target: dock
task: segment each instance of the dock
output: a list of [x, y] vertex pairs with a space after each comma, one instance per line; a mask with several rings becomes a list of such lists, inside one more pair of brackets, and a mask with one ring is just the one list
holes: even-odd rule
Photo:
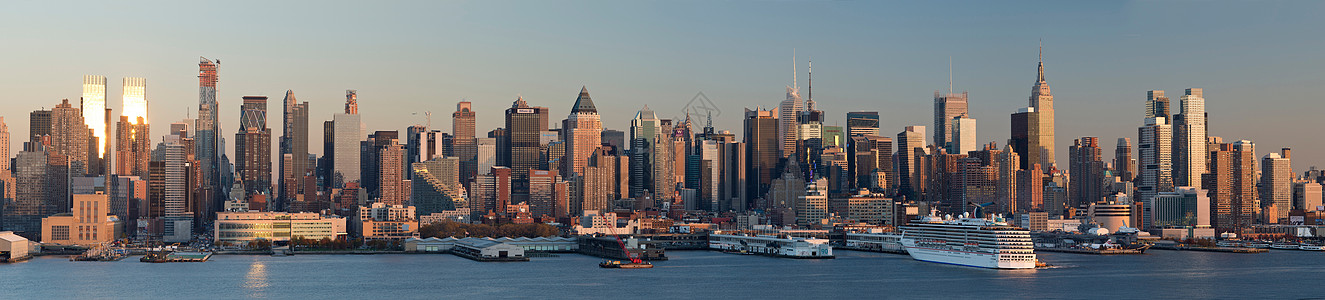
[[1197, 246], [1175, 245], [1168, 245], [1156, 244], [1151, 247], [1157, 249], [1166, 250], [1189, 251], [1221, 252], [1228, 253], [1264, 253], [1269, 251], [1266, 249], [1235, 247], [1203, 247]]
[[142, 262], [158, 263], [179, 262], [207, 262], [213, 254], [210, 252], [171, 252], [169, 253], [157, 252], [155, 253], [150, 253], [139, 260]]
[[1144, 246], [1139, 248], [1123, 249], [1119, 248], [1107, 249], [1073, 248], [1041, 247], [1035, 247], [1035, 251], [1055, 252], [1066, 253], [1101, 255], [1116, 255], [1139, 254], [1144, 254], [1145, 251], [1151, 247], [1147, 246]]

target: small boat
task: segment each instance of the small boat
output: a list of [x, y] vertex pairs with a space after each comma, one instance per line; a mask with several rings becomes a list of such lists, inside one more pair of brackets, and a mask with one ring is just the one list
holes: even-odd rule
[[1217, 246], [1222, 247], [1239, 247], [1243, 245], [1240, 241], [1232, 240], [1224, 240], [1216, 243]]
[[1257, 241], [1259, 242], [1249, 242], [1245, 244], [1246, 247], [1259, 249], [1263, 249], [1270, 248], [1270, 244], [1265, 242], [1261, 242]]
[[1298, 249], [1300, 250], [1309, 251], [1325, 251], [1325, 246], [1319, 245], [1305, 244], [1301, 244], [1303, 245], [1299, 245]]
[[602, 268], [634, 269], [651, 268], [654, 266], [651, 263], [643, 261], [631, 262], [625, 262], [613, 260], [608, 261], [604, 261], [598, 265]]
[[1270, 248], [1274, 249], [1285, 250], [1297, 250], [1299, 249], [1299, 245], [1292, 243], [1282, 242], [1278, 242], [1271, 245]]

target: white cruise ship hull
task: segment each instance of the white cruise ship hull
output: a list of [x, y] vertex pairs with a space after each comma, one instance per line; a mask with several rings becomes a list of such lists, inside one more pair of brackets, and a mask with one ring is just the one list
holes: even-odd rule
[[989, 253], [983, 253], [941, 249], [936, 249], [916, 246], [913, 242], [907, 239], [903, 239], [903, 243], [909, 255], [914, 259], [921, 261], [956, 265], [973, 267], [997, 269], [1032, 269], [1036, 267], [1034, 261], [1012, 261], [1008, 260], [1000, 261], [997, 255]]

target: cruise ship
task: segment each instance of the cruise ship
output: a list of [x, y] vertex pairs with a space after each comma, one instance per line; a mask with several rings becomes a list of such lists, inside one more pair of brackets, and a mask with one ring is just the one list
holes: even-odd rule
[[954, 220], [951, 216], [941, 218], [931, 215], [922, 218], [918, 221], [901, 227], [902, 231], [901, 244], [914, 259], [922, 261], [995, 269], [1034, 269], [1037, 263], [1032, 241], [1028, 230], [1008, 225], [1001, 216], [993, 216], [989, 218], [972, 218], [965, 215]]

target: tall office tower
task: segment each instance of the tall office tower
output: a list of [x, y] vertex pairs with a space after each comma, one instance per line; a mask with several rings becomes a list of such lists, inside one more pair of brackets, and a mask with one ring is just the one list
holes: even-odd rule
[[562, 133], [566, 136], [562, 139], [566, 142], [566, 162], [570, 167], [566, 173], [570, 176], [583, 176], [585, 167], [588, 163], [589, 158], [601, 149], [601, 137], [602, 129], [600, 117], [586, 87], [582, 87], [569, 116], [566, 120]]
[[1288, 218], [1288, 212], [1293, 208], [1292, 201], [1293, 184], [1294, 174], [1291, 167], [1291, 149], [1283, 148], [1280, 153], [1270, 153], [1262, 157], [1259, 189], [1261, 206], [1263, 209], [1271, 206], [1275, 207], [1276, 216], [1267, 216], [1266, 223], [1279, 223]]
[[52, 111], [48, 110], [35, 110], [30, 113], [29, 137], [29, 141], [24, 143], [24, 147], [23, 151], [42, 151], [45, 147], [44, 142], [51, 134], [51, 116]]
[[272, 164], [271, 155], [271, 129], [266, 125], [267, 115], [267, 96], [244, 96], [241, 108], [240, 127], [235, 137], [235, 172], [239, 173], [239, 178], [244, 184], [246, 195], [255, 195], [264, 194], [270, 197]]
[[1170, 103], [1169, 98], [1165, 96], [1165, 92], [1162, 90], [1152, 90], [1147, 92], [1146, 108], [1145, 115], [1146, 118], [1162, 117], [1168, 119], [1170, 118]]
[[924, 192], [925, 182], [923, 178], [924, 168], [924, 157], [917, 155], [917, 151], [923, 152], [926, 145], [925, 136], [926, 126], [907, 126], [903, 131], [898, 133], [896, 141], [897, 149], [896, 155], [897, 183], [898, 189], [896, 193], [907, 200], [919, 200]]
[[858, 135], [878, 135], [880, 120], [878, 112], [866, 111], [860, 112], [848, 112], [846, 116], [847, 128], [847, 132], [846, 133], [848, 137]]
[[1174, 181], [1177, 186], [1199, 186], [1202, 174], [1206, 173], [1206, 121], [1205, 102], [1200, 88], [1189, 88], [1181, 99], [1181, 107], [1180, 114], [1174, 116], [1173, 122], [1174, 134], [1173, 158], [1174, 162]]
[[646, 104], [635, 116], [631, 121], [630, 138], [630, 181], [629, 198], [641, 197], [647, 191], [655, 192], [658, 190], [653, 187], [653, 174], [656, 145], [659, 138], [660, 123], [654, 112]]
[[1146, 125], [1139, 128], [1138, 132], [1138, 148], [1139, 158], [1137, 182], [1135, 185], [1137, 190], [1135, 201], [1143, 203], [1149, 203], [1153, 197], [1160, 193], [1173, 191], [1174, 187], [1172, 175], [1172, 126], [1162, 117], [1146, 118]]
[[559, 185], [564, 185], [565, 183], [555, 170], [530, 170], [529, 179], [530, 183], [529, 208], [532, 216], [537, 217], [549, 216], [560, 217], [565, 217], [579, 212], [571, 212], [581, 206], [581, 203], [569, 203], [561, 201], [557, 192]]
[[1100, 146], [1098, 137], [1083, 137], [1074, 141], [1074, 145], [1069, 148], [1070, 170], [1072, 177], [1069, 183], [1069, 190], [1068, 206], [1076, 208], [1086, 207], [1104, 199], [1105, 167], [1102, 157], [1102, 150]]
[[221, 146], [219, 127], [219, 109], [216, 97], [216, 91], [218, 80], [218, 72], [219, 60], [213, 61], [200, 56], [199, 67], [199, 104], [194, 136], [195, 155], [200, 164], [201, 178], [200, 183], [204, 190], [203, 195], [204, 201], [222, 201], [224, 197], [215, 197], [224, 194], [221, 179], [222, 168], [220, 161], [223, 150]]
[[759, 108], [750, 111], [747, 107], [745, 111], [744, 130], [743, 138], [747, 146], [748, 171], [747, 190], [751, 199], [761, 199], [771, 185], [777, 166], [779, 158], [777, 153], [779, 142], [777, 138], [778, 109], [766, 110]]
[[950, 154], [939, 150], [938, 145], [931, 145], [926, 168], [927, 174], [926, 201], [937, 203], [941, 212], [952, 214], [960, 214], [963, 210], [965, 205], [961, 202], [962, 193], [958, 184], [961, 174], [961, 159], [967, 158], [967, 154]]
[[967, 92], [959, 94], [953, 93], [942, 94], [938, 91], [934, 91], [934, 130], [933, 135], [934, 143], [939, 146], [947, 149], [948, 153], [959, 154], [963, 154], [967, 152], [957, 150], [958, 146], [953, 142], [958, 138], [952, 134], [957, 130], [953, 126], [954, 119], [963, 116], [969, 116]]
[[[297, 200], [298, 196], [316, 187], [305, 186], [305, 176], [311, 175], [312, 167], [307, 158], [309, 154], [309, 102], [299, 103], [292, 90], [287, 90], [283, 103], [284, 107], [283, 120], [283, 133], [279, 143], [281, 158], [279, 190], [282, 194], [276, 207], [283, 208]], [[287, 163], [285, 156], [290, 157]], [[304, 199], [310, 201], [314, 199]]]
[[459, 177], [459, 160], [454, 157], [437, 157], [432, 159], [416, 163], [413, 169], [414, 175], [412, 181], [411, 202], [416, 208], [416, 212], [421, 216], [447, 211], [468, 210], [469, 206], [465, 194], [465, 188], [457, 181]]
[[377, 181], [378, 185], [379, 202], [389, 205], [409, 205], [409, 181], [405, 179], [405, 171], [406, 155], [404, 147], [398, 143], [396, 139], [391, 139], [386, 146], [378, 148], [379, 157]]
[[1218, 149], [1210, 152], [1210, 172], [1203, 176], [1203, 186], [1210, 191], [1212, 215], [1214, 219], [1214, 226], [1219, 233], [1231, 232], [1241, 235], [1252, 232], [1251, 226], [1256, 218], [1256, 210], [1259, 205], [1256, 192], [1254, 142], [1241, 140], [1231, 143], [1220, 143]]
[[1030, 212], [1041, 212], [1045, 211], [1044, 201], [1046, 186], [1045, 173], [1037, 163], [1030, 167], [1017, 171], [1017, 192], [1015, 201], [1016, 207], [1011, 211], [1018, 214]]
[[476, 112], [472, 110], [471, 102], [467, 101], [462, 101], [456, 104], [457, 109], [452, 115], [452, 126], [454, 142], [454, 149], [455, 155], [459, 160], [459, 166], [460, 182], [468, 183], [477, 173], [477, 156], [478, 150], [476, 136]]
[[100, 174], [101, 168], [100, 160], [104, 159], [109, 147], [107, 130], [109, 122], [103, 112], [107, 109], [106, 102], [106, 76], [84, 75], [82, 86], [81, 110], [83, 114], [83, 121], [87, 127], [92, 129], [92, 136], [98, 139], [92, 150], [96, 153], [89, 153], [97, 159], [89, 165], [90, 174]]
[[503, 151], [509, 160], [508, 165], [512, 179], [512, 191], [516, 194], [528, 194], [528, 180], [529, 170], [536, 169], [540, 166], [540, 159], [541, 135], [547, 128], [546, 118], [542, 116], [546, 109], [541, 107], [531, 107], [520, 96], [505, 113], [506, 147], [499, 147], [498, 151]]
[[[798, 115], [797, 136], [797, 142], [795, 150], [796, 158], [791, 161], [801, 164], [804, 171], [808, 173], [819, 172], [815, 167], [823, 165], [819, 162], [824, 146], [824, 138], [823, 134], [824, 128], [822, 124], [825, 116], [823, 111], [816, 109], [815, 103], [812, 99], [806, 101], [806, 108]], [[711, 124], [707, 129], [712, 130]], [[705, 134], [712, 134], [710, 131]]]
[[961, 154], [973, 151], [978, 151], [980, 143], [977, 140], [977, 120], [964, 114], [953, 118], [950, 124], [949, 140], [947, 149], [950, 153]]
[[1038, 160], [1038, 155], [1036, 160], [1031, 160], [1030, 155], [1031, 155], [1030, 140], [1032, 128], [1037, 127], [1038, 121], [1034, 107], [1026, 107], [1019, 110], [1011, 115], [1011, 122], [1010, 127], [1011, 131], [1008, 143], [1019, 154], [1020, 160], [1020, 165], [1024, 171], [1034, 164], [1041, 164]]
[[83, 175], [89, 173], [89, 161], [97, 156], [89, 151], [96, 151], [90, 142], [94, 141], [93, 132], [84, 122], [81, 109], [72, 106], [65, 98], [62, 102], [51, 110], [50, 149], [52, 153], [65, 156], [73, 174]]
[[797, 136], [796, 136], [798, 124], [797, 120], [803, 108], [802, 99], [799, 93], [798, 79], [796, 81], [795, 59], [793, 56], [793, 85], [786, 86], [786, 99], [780, 103], [779, 108], [777, 133], [780, 144], [778, 145], [779, 155], [784, 158], [791, 156], [796, 147]]
[[957, 164], [958, 168], [953, 187], [957, 193], [959, 202], [951, 203], [951, 207], [958, 208], [954, 212], [974, 213], [972, 204], [997, 203], [999, 176], [1000, 169], [995, 158], [1001, 150], [987, 148], [980, 151], [973, 151], [965, 158], [958, 159]]
[[365, 138], [366, 130], [361, 120], [361, 116], [357, 114], [357, 90], [346, 90], [345, 113], [337, 114], [333, 118], [334, 126], [333, 163], [332, 176], [329, 180], [331, 188], [341, 188], [346, 183], [359, 182], [361, 178], [361, 163], [360, 142]]
[[[497, 155], [500, 151], [497, 148], [497, 138], [478, 138], [476, 141], [477, 152], [475, 161], [476, 169], [476, 173], [483, 174], [487, 174], [493, 166], [496, 166], [497, 158], [496, 160]], [[468, 186], [469, 182], [462, 182]]]
[[747, 193], [747, 160], [746, 143], [734, 141], [734, 136], [731, 141], [721, 143], [719, 151], [723, 161], [721, 177], [718, 181], [720, 185], [720, 200], [725, 200], [724, 209], [739, 212], [743, 212], [748, 209], [750, 198]]
[[869, 135], [851, 136], [851, 141], [848, 145], [847, 152], [848, 163], [849, 185], [851, 190], [863, 189], [880, 190], [890, 189], [897, 178], [893, 175], [892, 160], [893, 139], [886, 137]]
[[113, 173], [117, 175], [129, 175], [147, 179], [149, 173], [147, 168], [151, 158], [150, 127], [148, 123], [148, 110], [146, 96], [146, 79], [129, 77], [123, 79], [122, 107], [122, 114], [117, 124], [115, 138], [114, 164]]
[[322, 156], [317, 159], [316, 174], [318, 182], [318, 189], [327, 191], [329, 193], [333, 185], [335, 141], [335, 125], [334, 120], [323, 121]]
[[1028, 146], [1029, 151], [1028, 160], [1032, 162], [1039, 163], [1045, 168], [1056, 166], [1055, 147], [1055, 120], [1054, 99], [1049, 85], [1045, 79], [1041, 47], [1040, 63], [1039, 61], [1037, 80], [1032, 89], [1029, 106], [1035, 108], [1034, 119], [1034, 127], [1030, 127]]
[[1113, 165], [1115, 175], [1125, 182], [1132, 182], [1135, 177], [1136, 167], [1132, 154], [1131, 140], [1128, 138], [1118, 138]]
[[996, 191], [997, 191], [995, 205], [991, 211], [996, 211], [1009, 214], [1013, 214], [1017, 213], [1019, 209], [1026, 209], [1017, 205], [1018, 180], [1018, 176], [1021, 169], [1019, 165], [1020, 161], [1019, 156], [1009, 145], [1005, 145], [1003, 149], [994, 158], [998, 167], [998, 181]]

